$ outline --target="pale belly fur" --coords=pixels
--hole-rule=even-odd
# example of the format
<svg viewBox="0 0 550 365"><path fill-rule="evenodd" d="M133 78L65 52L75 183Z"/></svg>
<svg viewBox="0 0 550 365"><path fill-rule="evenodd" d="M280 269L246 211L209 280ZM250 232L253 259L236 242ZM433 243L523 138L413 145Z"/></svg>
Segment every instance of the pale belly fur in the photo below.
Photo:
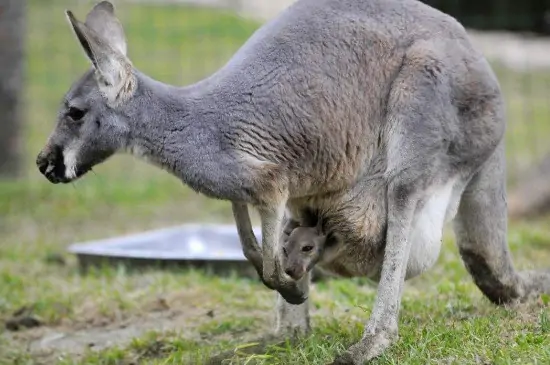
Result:
<svg viewBox="0 0 550 365"><path fill-rule="evenodd" d="M416 214L417 219L413 223L410 237L411 247L406 271L405 280L418 276L433 266L436 262L440 253L444 225L455 217L465 184L455 179L442 186L433 189L428 198ZM382 267L383 253L377 254L373 252L365 257L357 258L358 250L351 250L344 252L333 259L324 260L318 265L322 270L339 276L348 277L360 276L369 278L377 282L379 280Z"/></svg>
<svg viewBox="0 0 550 365"><path fill-rule="evenodd" d="M439 257L442 242L442 238L444 225L455 217L463 188L464 184L453 180L434 190L421 209L417 214L418 219L414 222L411 237L411 249L407 266L406 279L409 279L419 275L433 266Z"/></svg>

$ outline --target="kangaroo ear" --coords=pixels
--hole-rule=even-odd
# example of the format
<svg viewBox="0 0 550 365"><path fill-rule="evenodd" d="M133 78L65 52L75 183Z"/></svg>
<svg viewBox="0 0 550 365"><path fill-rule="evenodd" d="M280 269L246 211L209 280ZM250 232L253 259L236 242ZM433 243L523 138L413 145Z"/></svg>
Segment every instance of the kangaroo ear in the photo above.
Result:
<svg viewBox="0 0 550 365"><path fill-rule="evenodd" d="M94 7L88 14L85 21L86 26L91 29L103 39L112 47L125 56L127 55L127 50L126 39L122 25L116 16L113 4L107 1L103 1L94 6Z"/></svg>
<svg viewBox="0 0 550 365"><path fill-rule="evenodd" d="M95 69L99 87L110 104L116 104L127 99L132 95L135 88L135 81L132 71L133 67L130 61L126 56L126 43L123 29L115 15L113 5L107 1L102 1L93 8L88 15L85 23L79 22L70 10L66 10L66 16L76 36Z"/></svg>

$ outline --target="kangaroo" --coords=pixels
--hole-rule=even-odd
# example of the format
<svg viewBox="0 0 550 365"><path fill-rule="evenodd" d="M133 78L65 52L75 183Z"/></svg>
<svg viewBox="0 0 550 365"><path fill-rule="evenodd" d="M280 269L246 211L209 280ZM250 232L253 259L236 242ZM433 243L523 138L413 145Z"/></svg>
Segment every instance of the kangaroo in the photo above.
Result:
<svg viewBox="0 0 550 365"><path fill-rule="evenodd" d="M205 79L184 88L163 84L140 72L128 58L125 34L111 3L103 0L90 11L83 23L67 10L67 19L92 66L71 87L62 101L56 126L37 158L37 168L52 183L68 183L85 175L91 168L118 152L127 152L163 168L196 191L209 197L230 201L246 259L252 262L265 286L278 292L276 333L281 335L309 330L308 298L309 274L296 281L281 270L282 242L306 209L322 209L328 223L341 230L347 254L339 261L354 273L361 274L361 265L375 268L378 285L377 298L361 339L334 359L333 364L361 364L379 355L397 339L399 311L404 279L428 269L438 256L443 222L453 220L460 254L477 287L494 303L503 304L550 292L550 271L518 272L513 265L507 242L507 224L504 137L506 127L503 100L499 84L487 60L472 45L464 28L453 18L416 0L299 0L256 31L223 67ZM262 248L255 240L247 207L251 205L259 211L262 231Z"/></svg>

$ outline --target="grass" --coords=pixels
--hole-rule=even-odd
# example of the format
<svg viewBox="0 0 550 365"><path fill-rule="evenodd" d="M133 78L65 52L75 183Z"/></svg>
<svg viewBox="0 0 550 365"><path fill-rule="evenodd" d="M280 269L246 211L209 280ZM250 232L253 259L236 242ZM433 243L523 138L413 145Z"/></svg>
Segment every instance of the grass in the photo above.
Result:
<svg viewBox="0 0 550 365"><path fill-rule="evenodd" d="M0 327L0 364L183 364L204 359L210 352L245 345L272 328L274 294L256 281L235 276L219 277L195 270L129 270L123 267L102 267L81 275L74 258L64 253L68 243L145 230L189 221L232 222L229 204L200 197L164 172L126 156L119 156L98 167L95 173L70 186L50 185L38 173L32 161L54 125L56 108L69 84L88 66L62 15L66 2L29 0L29 23L25 131L26 170L22 180L0 182L0 322L8 321L16 311L27 312L43 325L14 332ZM403 301L399 342L374 364L550 364L550 317L548 298L518 308L497 308L486 302L467 274L449 237L436 267L425 275L408 283ZM198 80L222 65L259 25L222 12L188 7L120 4L118 8L129 39L129 53L137 67L156 78L176 85ZM317 284L313 290L313 333L297 345L274 347L254 358L237 355L234 363L283 364L323 364L360 337L362 324L367 319L375 297L375 288L361 280L333 280ZM518 74L495 65L509 104L508 154L511 160L527 165L544 151L545 136L550 132L546 95L550 73ZM544 222L512 223L509 241L518 267L542 267L550 261L550 234ZM71 2L70 8L82 19L91 2ZM55 344L55 352L40 346Z"/></svg>

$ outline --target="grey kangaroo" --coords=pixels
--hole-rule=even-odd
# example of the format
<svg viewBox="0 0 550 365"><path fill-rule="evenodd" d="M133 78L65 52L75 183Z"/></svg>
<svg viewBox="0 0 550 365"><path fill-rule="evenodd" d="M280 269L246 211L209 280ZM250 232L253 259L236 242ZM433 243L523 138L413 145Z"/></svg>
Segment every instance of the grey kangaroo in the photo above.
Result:
<svg viewBox="0 0 550 365"><path fill-rule="evenodd" d="M231 202L245 257L252 262L265 286L278 291L276 333L282 335L309 330L308 300L309 274L296 281L281 270L281 243L306 209L320 210L329 224L344 237L345 250L333 261L352 275L367 275L378 280L377 298L361 339L336 358L332 364L360 364L379 355L397 339L399 310L404 280L428 269L438 258L443 224L453 219L460 254L476 285L496 305L524 300L550 290L550 271L516 271L508 249L504 141L505 126L504 105L498 81L482 54L473 48L463 27L454 19L416 0L299 0L260 28L223 67L206 79L186 87L167 86L141 73L129 60L124 32L111 4L105 0L97 4L82 23L68 10L66 16L92 67L65 94L56 126L36 161L39 169L51 183L69 183L117 152L129 152L172 173L197 192ZM248 206L256 207L261 217L262 245L261 249L251 229Z"/></svg>

